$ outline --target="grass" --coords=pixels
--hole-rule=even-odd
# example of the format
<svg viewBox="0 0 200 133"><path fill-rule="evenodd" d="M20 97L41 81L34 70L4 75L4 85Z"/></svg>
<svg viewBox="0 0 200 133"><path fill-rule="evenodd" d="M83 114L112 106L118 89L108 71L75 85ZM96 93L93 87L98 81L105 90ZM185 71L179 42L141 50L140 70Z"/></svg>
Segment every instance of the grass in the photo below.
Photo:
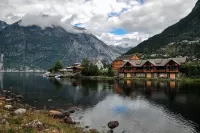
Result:
<svg viewBox="0 0 200 133"><path fill-rule="evenodd" d="M166 78L128 78L124 77L126 78L118 78L122 80L127 80L142 81L167 81L165 82L174 81L178 81L188 83L195 83L200 82L200 78L191 78L187 77L181 78L172 79ZM115 77L99 76L82 76L81 78L85 79L98 80L113 80L117 79Z"/></svg>
<svg viewBox="0 0 200 133"><path fill-rule="evenodd" d="M0 109L0 116L7 114L6 120L7 120L9 124L0 124L0 132L3 133L36 133L40 132L36 129L29 128L25 128L24 126L31 121L35 120L39 120L41 122L45 125L45 129L49 129L47 130L39 131L42 133L78 133L82 132L82 129L73 125L69 125L65 123L58 119L55 119L50 116L49 116L47 111L30 111L28 110L24 115L16 116L12 116L10 112L1 108Z"/></svg>

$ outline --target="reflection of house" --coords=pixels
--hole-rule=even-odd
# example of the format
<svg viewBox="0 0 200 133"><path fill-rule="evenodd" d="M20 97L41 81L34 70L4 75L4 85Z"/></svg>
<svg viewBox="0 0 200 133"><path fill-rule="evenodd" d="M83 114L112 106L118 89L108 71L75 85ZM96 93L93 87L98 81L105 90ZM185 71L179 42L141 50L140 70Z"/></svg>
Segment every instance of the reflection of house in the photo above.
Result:
<svg viewBox="0 0 200 133"><path fill-rule="evenodd" d="M96 60L98 59L94 60L90 60L90 63L97 66L99 70L104 68L104 66L101 60Z"/></svg>
<svg viewBox="0 0 200 133"><path fill-rule="evenodd" d="M118 70L125 61L138 60L139 60L138 56L134 54L130 55L123 55L115 59L112 64L112 69L116 71L117 70Z"/></svg>
<svg viewBox="0 0 200 133"><path fill-rule="evenodd" d="M179 77L179 69L181 64L187 63L187 57L184 57L180 58L176 58L162 59L158 59L140 60L130 60L125 62L121 65L120 69L118 69L119 75L120 77L135 78L133 77L139 78L137 77L146 78L158 78L156 77L165 78L169 78L174 79L178 77Z"/></svg>

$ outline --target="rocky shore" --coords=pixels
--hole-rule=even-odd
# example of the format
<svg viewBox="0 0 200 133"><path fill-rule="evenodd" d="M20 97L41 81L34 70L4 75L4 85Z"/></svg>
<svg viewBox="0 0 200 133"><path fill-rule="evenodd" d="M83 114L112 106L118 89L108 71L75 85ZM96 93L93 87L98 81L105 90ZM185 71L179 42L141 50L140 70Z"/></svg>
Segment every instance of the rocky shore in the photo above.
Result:
<svg viewBox="0 0 200 133"><path fill-rule="evenodd" d="M22 104L23 96L14 94L10 91L6 90L1 90L0 93L0 132L3 133L26 133L24 132L31 133L97 133L96 129L88 129L81 128L77 122L73 121L70 115L76 111L74 108L65 111L55 110L37 110L36 108L26 104Z"/></svg>
<svg viewBox="0 0 200 133"><path fill-rule="evenodd" d="M77 112L77 108L73 107L72 107L67 110L60 110L56 109L48 110L39 110L35 107L33 107L27 104L23 104L23 99L24 99L22 95L17 95L8 90L0 90L0 132L3 133L98 133L98 131L88 126L86 126L83 128L81 127L79 122L75 122L71 117L71 114L75 113L76 110ZM119 125L118 121L111 121L106 125L111 129L106 132L109 133L114 133L113 129L117 127Z"/></svg>

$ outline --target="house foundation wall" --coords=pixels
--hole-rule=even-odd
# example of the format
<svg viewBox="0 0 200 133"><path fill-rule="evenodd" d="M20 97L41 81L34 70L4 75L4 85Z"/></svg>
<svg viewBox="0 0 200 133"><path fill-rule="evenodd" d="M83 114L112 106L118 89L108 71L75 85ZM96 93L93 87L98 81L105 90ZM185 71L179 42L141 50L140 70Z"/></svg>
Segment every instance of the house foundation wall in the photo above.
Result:
<svg viewBox="0 0 200 133"><path fill-rule="evenodd" d="M175 79L180 77L180 73L119 73L118 76L120 78L150 78L148 79L155 78L164 78Z"/></svg>

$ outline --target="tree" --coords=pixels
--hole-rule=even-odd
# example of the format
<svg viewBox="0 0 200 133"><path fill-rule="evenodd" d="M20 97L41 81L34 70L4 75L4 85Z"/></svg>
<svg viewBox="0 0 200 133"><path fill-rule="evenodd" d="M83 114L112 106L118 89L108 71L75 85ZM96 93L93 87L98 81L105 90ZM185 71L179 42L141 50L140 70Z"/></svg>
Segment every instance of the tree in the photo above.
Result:
<svg viewBox="0 0 200 133"><path fill-rule="evenodd" d="M98 76L99 74L99 70L97 66L92 64L92 62L91 64L87 58L84 58L82 61L82 67L83 67L82 71L82 75L87 76Z"/></svg>
<svg viewBox="0 0 200 133"><path fill-rule="evenodd" d="M53 71L58 72L58 70L63 68L63 66L61 62L62 61L56 61L56 62L52 69Z"/></svg>
<svg viewBox="0 0 200 133"><path fill-rule="evenodd" d="M107 76L111 76L110 77L114 76L114 72L111 67L109 67L107 72Z"/></svg>
<svg viewBox="0 0 200 133"><path fill-rule="evenodd" d="M82 75L88 76L89 74L89 62L87 58L83 58L82 63L83 64L81 64L83 68L82 71Z"/></svg>

